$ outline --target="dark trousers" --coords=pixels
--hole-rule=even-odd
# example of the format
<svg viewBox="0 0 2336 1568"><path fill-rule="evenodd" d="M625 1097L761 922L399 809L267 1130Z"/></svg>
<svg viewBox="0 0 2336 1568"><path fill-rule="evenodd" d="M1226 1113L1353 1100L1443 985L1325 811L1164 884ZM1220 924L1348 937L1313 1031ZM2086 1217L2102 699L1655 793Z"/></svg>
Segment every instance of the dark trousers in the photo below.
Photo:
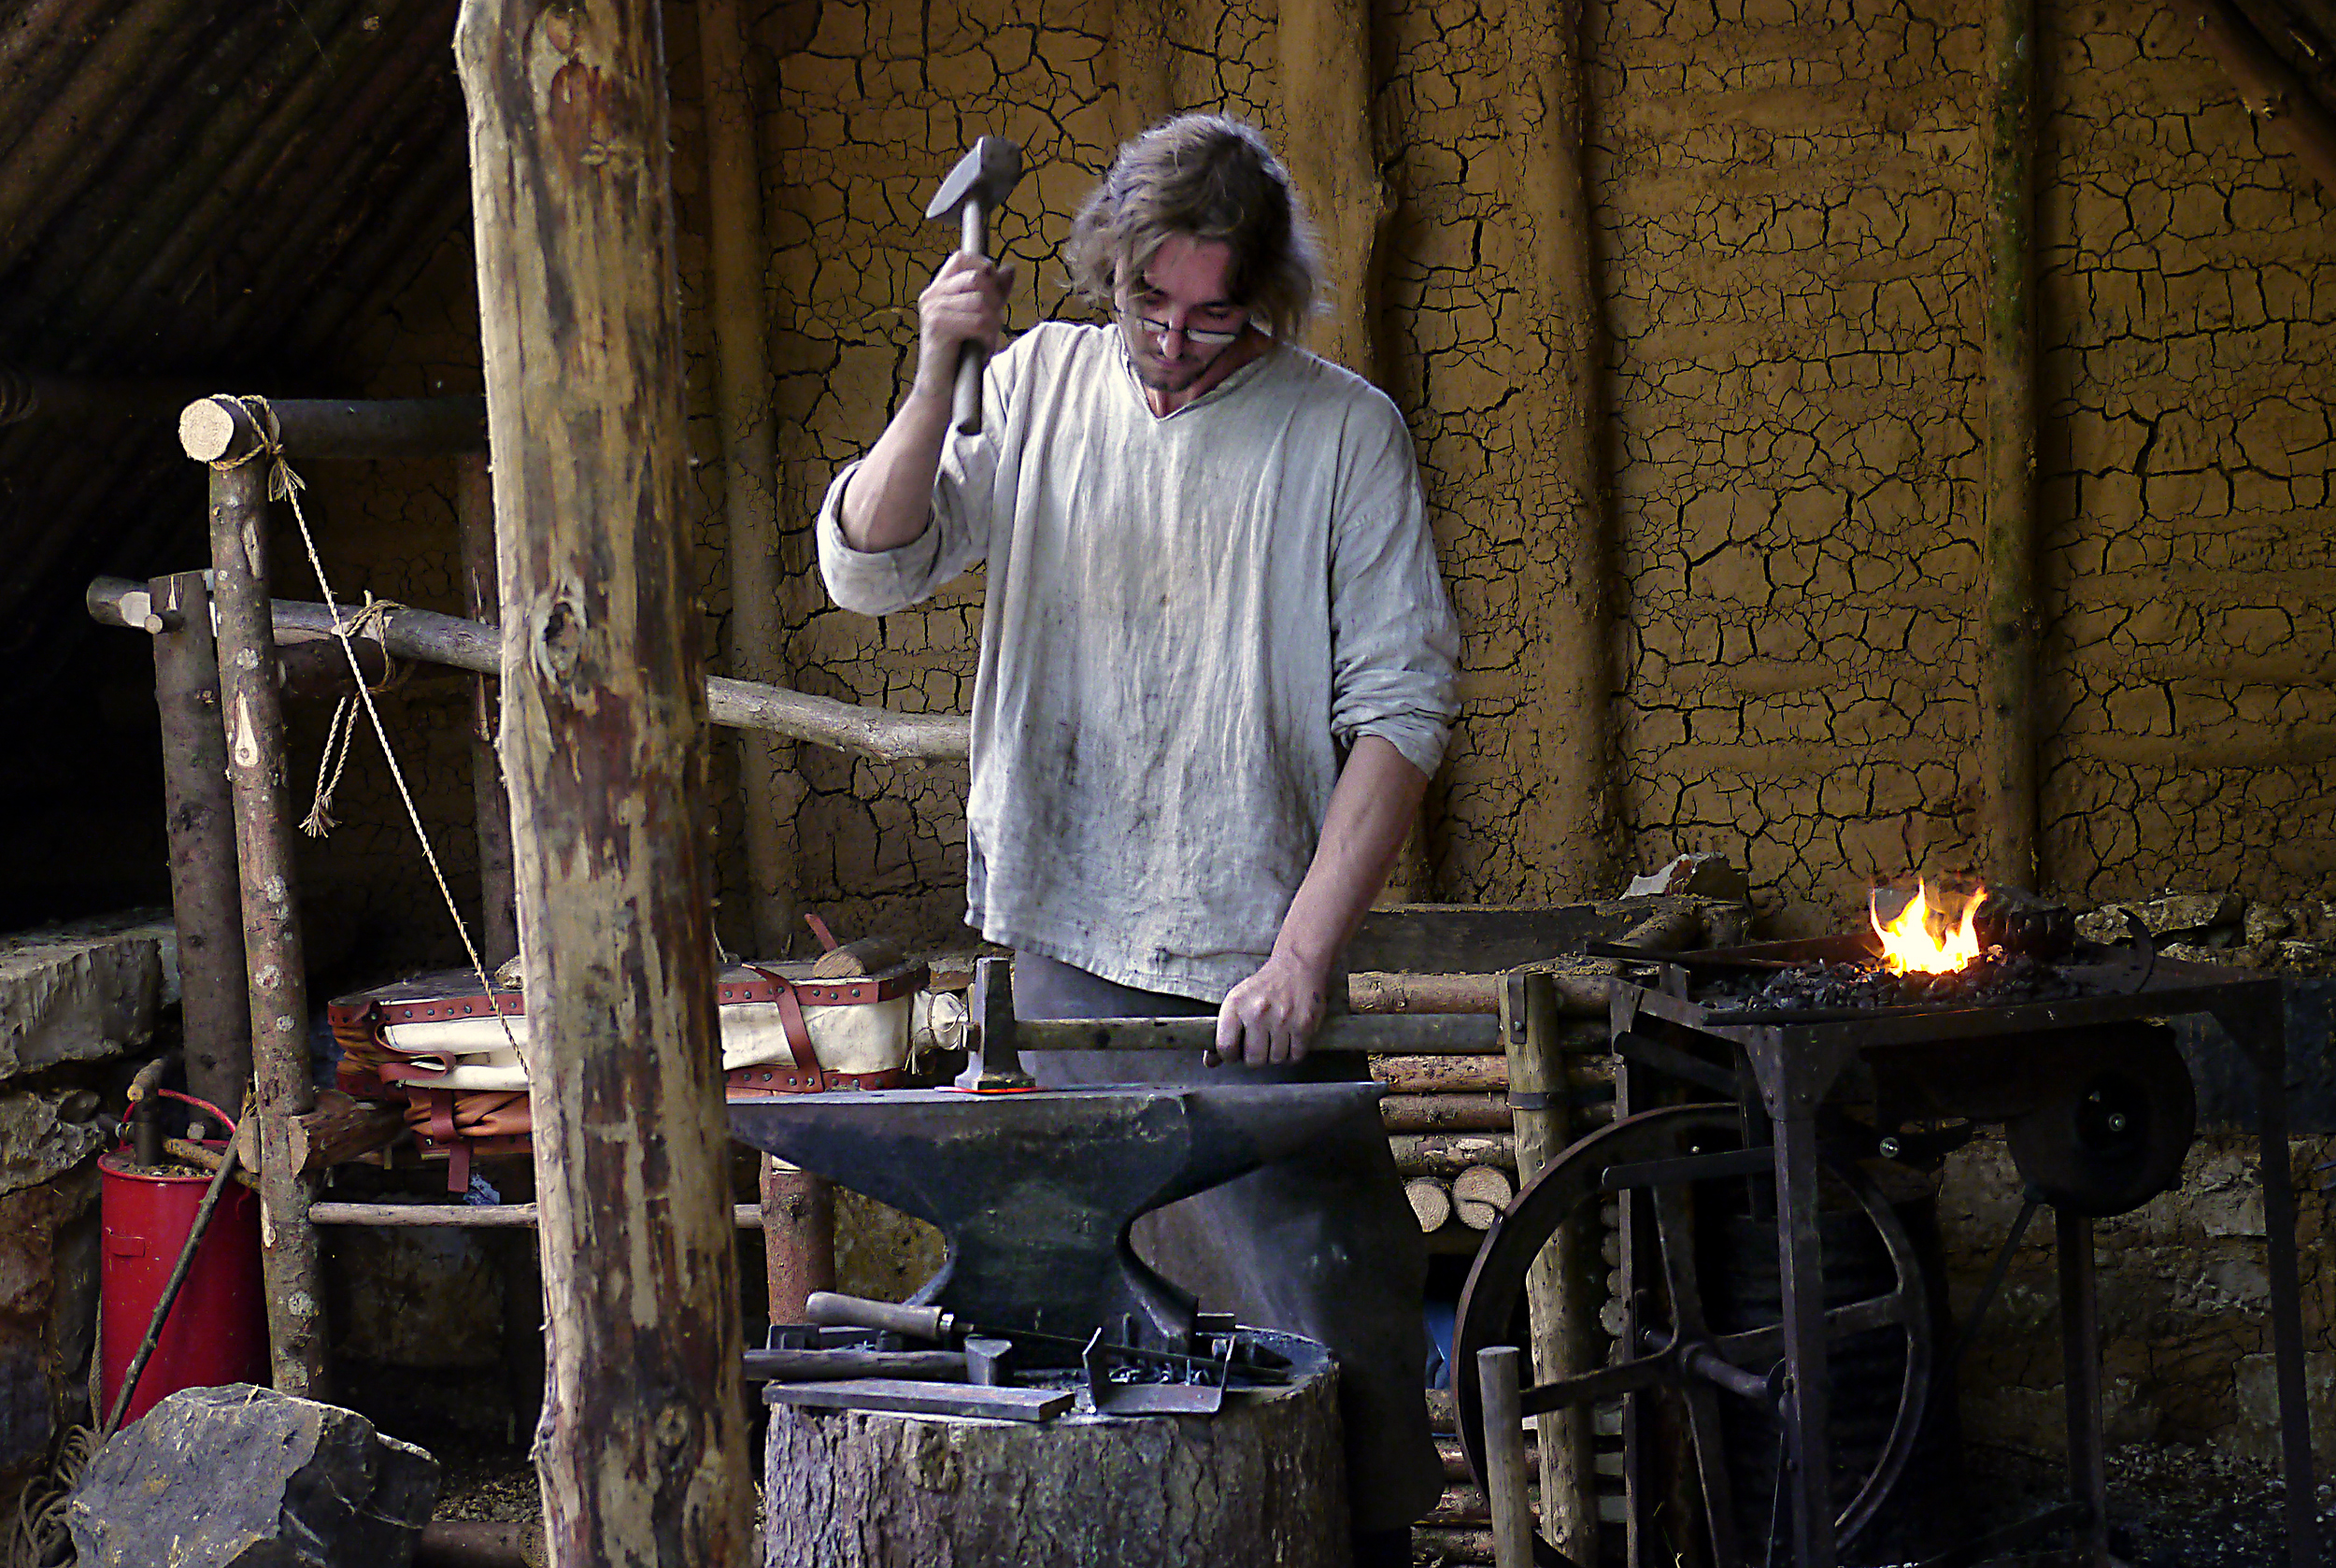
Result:
<svg viewBox="0 0 2336 1568"><path fill-rule="evenodd" d="M1141 1218L1131 1236L1140 1257L1163 1276L1199 1298L1203 1309L1233 1312L1243 1323L1305 1335L1329 1347L1341 1364L1341 1404L1355 1530L1374 1532L1407 1524L1432 1508L1444 1487L1422 1398L1426 1350L1422 1316L1427 1252L1375 1115L1345 1121L1305 1152ZM1333 1081L1362 1076L1363 1062L1318 1056L1287 1067L1206 1066L1181 1052L1029 1053L1023 1068L1047 1088L1136 1083L1187 1085ZM1125 987L1056 961L1021 953L1014 962L1015 1014L1024 1019L1214 1015L1212 1004Z"/></svg>

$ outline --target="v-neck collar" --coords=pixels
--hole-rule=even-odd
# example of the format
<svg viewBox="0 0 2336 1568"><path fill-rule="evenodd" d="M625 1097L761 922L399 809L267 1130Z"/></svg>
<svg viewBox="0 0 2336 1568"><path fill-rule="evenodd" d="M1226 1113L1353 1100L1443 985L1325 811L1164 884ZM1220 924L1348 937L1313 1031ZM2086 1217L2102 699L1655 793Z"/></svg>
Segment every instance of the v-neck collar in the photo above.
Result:
<svg viewBox="0 0 2336 1568"><path fill-rule="evenodd" d="M1144 416L1156 427L1199 408L1204 407L1252 382L1264 366L1275 362L1284 347L1278 339L1271 339L1264 351L1234 371L1200 396L1163 416L1153 412L1147 394L1147 391L1136 371L1123 334L1115 323L1104 329L1111 334L1126 384Z"/></svg>

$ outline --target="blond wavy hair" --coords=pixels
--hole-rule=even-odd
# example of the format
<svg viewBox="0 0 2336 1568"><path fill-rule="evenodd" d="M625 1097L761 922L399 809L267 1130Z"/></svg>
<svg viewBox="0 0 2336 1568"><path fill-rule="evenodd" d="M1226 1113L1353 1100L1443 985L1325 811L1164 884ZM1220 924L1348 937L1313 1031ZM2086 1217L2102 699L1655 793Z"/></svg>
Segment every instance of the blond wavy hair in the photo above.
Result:
<svg viewBox="0 0 2336 1568"><path fill-rule="evenodd" d="M1281 337L1294 337L1315 308L1319 290L1318 255L1311 228L1287 170L1254 128L1223 116L1190 113L1167 121L1129 141L1076 216L1064 252L1074 291L1108 313L1121 280L1139 276L1164 242L1174 236L1226 243L1232 251L1231 294L1262 328Z"/></svg>

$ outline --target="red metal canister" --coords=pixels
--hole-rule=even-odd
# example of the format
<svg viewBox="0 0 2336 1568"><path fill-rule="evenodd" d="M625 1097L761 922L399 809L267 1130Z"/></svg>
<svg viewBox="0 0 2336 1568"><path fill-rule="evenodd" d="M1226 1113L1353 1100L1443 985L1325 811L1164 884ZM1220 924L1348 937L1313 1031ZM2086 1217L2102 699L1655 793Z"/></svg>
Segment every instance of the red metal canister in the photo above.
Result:
<svg viewBox="0 0 2336 1568"><path fill-rule="evenodd" d="M256 1194L232 1179L221 1198L123 1420L125 1426L170 1393L182 1389L267 1379L264 1301L261 1274L259 1208ZM150 1323L209 1183L207 1174L160 1175L133 1166L124 1152L101 1157L103 1242L99 1420L109 1410Z"/></svg>

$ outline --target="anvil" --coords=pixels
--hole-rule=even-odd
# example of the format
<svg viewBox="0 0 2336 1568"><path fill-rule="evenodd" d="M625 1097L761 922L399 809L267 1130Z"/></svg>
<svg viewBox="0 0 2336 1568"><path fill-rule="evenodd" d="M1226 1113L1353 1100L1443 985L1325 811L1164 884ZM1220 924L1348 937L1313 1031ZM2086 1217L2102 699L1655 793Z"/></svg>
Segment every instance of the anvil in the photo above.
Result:
<svg viewBox="0 0 2336 1568"><path fill-rule="evenodd" d="M1192 1330L1195 1302L1140 1261L1130 1247L1130 1226L1144 1213L1221 1184L1304 1148L1341 1119L1369 1114L1381 1090L1372 1082L1190 1087L1124 1087L999 1093L957 1090L886 1090L733 1099L728 1105L734 1134L740 1140L935 1225L947 1242L943 1266L910 1298L977 1323L1077 1335L1109 1323L1113 1339L1132 1327L1133 1343L1182 1350Z"/></svg>

